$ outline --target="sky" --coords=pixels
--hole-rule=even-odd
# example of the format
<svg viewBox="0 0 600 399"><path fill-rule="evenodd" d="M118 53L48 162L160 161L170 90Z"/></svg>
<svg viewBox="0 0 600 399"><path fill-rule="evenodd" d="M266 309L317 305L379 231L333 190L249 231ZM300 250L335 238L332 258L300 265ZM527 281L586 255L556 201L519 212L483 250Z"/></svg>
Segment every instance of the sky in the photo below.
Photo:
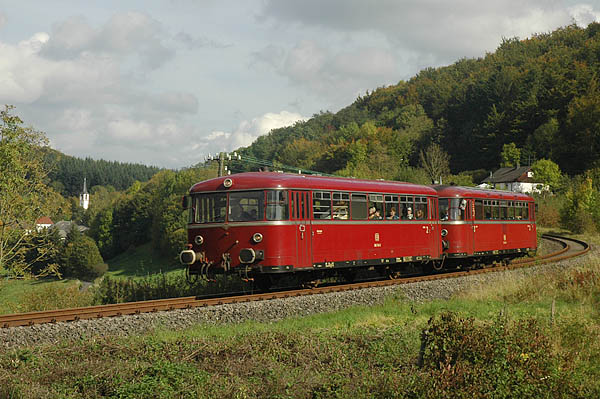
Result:
<svg viewBox="0 0 600 399"><path fill-rule="evenodd" d="M496 50L504 38L526 38L574 23L581 26L600 20L600 0L502 0L492 1L470 0L206 0L54 1L0 0L0 104L11 104L25 124L45 133L53 148L73 156L138 163L177 169L204 161L205 156L246 146L272 129L296 123L322 111L336 112L370 90L408 80L424 68L448 65L460 59L481 57Z"/></svg>

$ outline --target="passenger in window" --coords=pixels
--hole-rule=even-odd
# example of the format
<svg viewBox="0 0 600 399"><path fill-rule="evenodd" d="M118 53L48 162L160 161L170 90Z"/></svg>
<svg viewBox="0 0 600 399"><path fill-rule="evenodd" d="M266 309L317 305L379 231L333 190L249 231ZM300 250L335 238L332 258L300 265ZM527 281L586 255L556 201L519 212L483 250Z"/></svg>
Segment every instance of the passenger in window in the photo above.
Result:
<svg viewBox="0 0 600 399"><path fill-rule="evenodd" d="M388 215L387 219L394 220L398 220L399 218L396 212L395 208L391 208L390 210L390 214Z"/></svg>
<svg viewBox="0 0 600 399"><path fill-rule="evenodd" d="M345 220L348 219L348 209L347 204L343 201L338 201L334 206L334 211L333 218L336 219L341 219Z"/></svg>
<svg viewBox="0 0 600 399"><path fill-rule="evenodd" d="M408 207L410 208L407 208L407 213L406 218L410 220L414 218L414 216L412 212L412 208Z"/></svg>
<svg viewBox="0 0 600 399"><path fill-rule="evenodd" d="M424 219L424 214L422 209L418 209L416 212L416 219Z"/></svg>
<svg viewBox="0 0 600 399"><path fill-rule="evenodd" d="M373 206L369 208L369 214L368 219L374 219L375 217L376 211L377 211L375 207Z"/></svg>

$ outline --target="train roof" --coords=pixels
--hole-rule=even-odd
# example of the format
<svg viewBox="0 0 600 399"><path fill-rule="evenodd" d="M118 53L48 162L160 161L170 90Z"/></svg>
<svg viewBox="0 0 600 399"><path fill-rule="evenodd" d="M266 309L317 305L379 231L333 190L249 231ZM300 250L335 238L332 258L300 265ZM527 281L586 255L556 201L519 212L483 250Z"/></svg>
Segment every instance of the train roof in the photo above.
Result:
<svg viewBox="0 0 600 399"><path fill-rule="evenodd" d="M190 189L190 193L205 192L246 190L257 189L319 189L337 191L350 191L380 193L401 193L437 196L437 192L432 187L403 182L356 179L350 178L306 175L274 172L246 172L207 180L194 184ZM225 187L223 182L227 179L231 179L232 184L230 188Z"/></svg>
<svg viewBox="0 0 600 399"><path fill-rule="evenodd" d="M475 187L468 187L443 185L432 186L437 192L440 197L458 197L481 198L490 198L525 201L533 201L532 197L526 194L522 193L508 191L487 189Z"/></svg>

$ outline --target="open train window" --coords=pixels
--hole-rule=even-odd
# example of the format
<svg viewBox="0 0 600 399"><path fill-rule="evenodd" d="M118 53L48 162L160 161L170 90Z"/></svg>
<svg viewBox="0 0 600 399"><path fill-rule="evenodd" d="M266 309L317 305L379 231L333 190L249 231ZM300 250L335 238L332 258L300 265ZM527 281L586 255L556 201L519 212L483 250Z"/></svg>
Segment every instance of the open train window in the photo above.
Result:
<svg viewBox="0 0 600 399"><path fill-rule="evenodd" d="M313 219L331 219L331 192L314 191L313 194Z"/></svg>
<svg viewBox="0 0 600 399"><path fill-rule="evenodd" d="M385 206L386 212L385 219L394 220L398 220L400 216L399 207L399 197L395 195L384 195Z"/></svg>
<svg viewBox="0 0 600 399"><path fill-rule="evenodd" d="M381 194L369 194L369 209L368 220L382 220L385 214L384 203L384 196Z"/></svg>
<svg viewBox="0 0 600 399"><path fill-rule="evenodd" d="M354 192L351 196L351 215L352 219L357 220L366 220L368 216L367 201L367 194L354 194Z"/></svg>
<svg viewBox="0 0 600 399"><path fill-rule="evenodd" d="M409 220L414 218L414 200L413 196L400 196L400 218L403 219L409 219Z"/></svg>
<svg viewBox="0 0 600 399"><path fill-rule="evenodd" d="M350 199L350 193L335 192L332 194L333 200L333 219L344 220L349 219L350 209L349 211Z"/></svg>
<svg viewBox="0 0 600 399"><path fill-rule="evenodd" d="M425 197L415 197L414 200L415 208L414 215L415 219L419 220L423 220L427 218L428 213L427 204L427 198Z"/></svg>

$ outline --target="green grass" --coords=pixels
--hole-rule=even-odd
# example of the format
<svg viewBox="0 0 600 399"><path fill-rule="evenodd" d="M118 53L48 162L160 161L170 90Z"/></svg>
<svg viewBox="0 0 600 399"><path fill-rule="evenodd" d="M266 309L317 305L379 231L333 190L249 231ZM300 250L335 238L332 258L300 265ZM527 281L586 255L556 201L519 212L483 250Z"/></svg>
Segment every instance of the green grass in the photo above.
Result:
<svg viewBox="0 0 600 399"><path fill-rule="evenodd" d="M144 277L151 274L160 273L174 273L182 270L182 265L175 259L158 255L152 248L150 243L129 250L107 261L109 268L107 274L112 277L126 278L130 277L134 278L139 277Z"/></svg>
<svg viewBox="0 0 600 399"><path fill-rule="evenodd" d="M78 287L78 282L74 280L43 279L33 280L8 280L4 277L0 282L0 314L4 314L20 312L24 312L36 310L30 305L31 299L37 293L51 291L62 291ZM67 306L70 301L66 301ZM53 305L49 305L51 309Z"/></svg>
<svg viewBox="0 0 600 399"><path fill-rule="evenodd" d="M199 325L185 331L157 330L146 335L126 338L89 338L74 342L0 351L0 397L17 397L212 398L330 398L413 397L417 398L484 397L563 398L596 397L600 395L600 283L600 259L591 257L575 269L526 278L505 277L499 282L465 291L448 301L434 301L416 304L398 294L379 307L360 306L333 313L294 318L272 323L247 322L235 325Z"/></svg>

